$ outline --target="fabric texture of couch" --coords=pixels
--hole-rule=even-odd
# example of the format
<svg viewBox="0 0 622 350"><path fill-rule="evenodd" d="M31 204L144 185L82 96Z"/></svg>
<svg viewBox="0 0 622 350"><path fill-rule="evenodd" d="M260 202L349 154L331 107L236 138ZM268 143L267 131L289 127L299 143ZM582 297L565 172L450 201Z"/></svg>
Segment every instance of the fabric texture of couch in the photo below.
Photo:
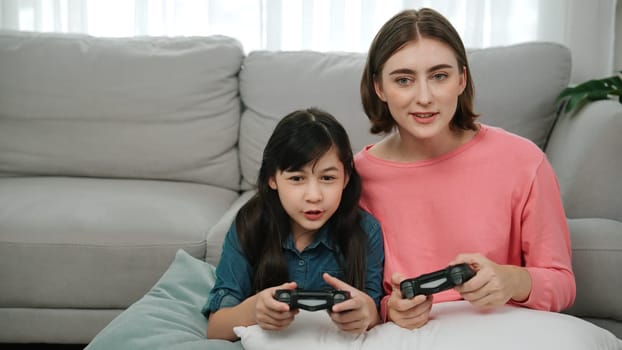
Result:
<svg viewBox="0 0 622 350"><path fill-rule="evenodd" d="M0 343L87 343L114 318L146 294L168 268L179 249L216 266L222 241L236 211L251 196L265 142L279 119L293 110L315 106L332 113L345 125L355 151L374 141L360 103L359 82L366 55L360 53L284 52L257 51L246 54L237 40L222 36L174 38L95 38L82 35L0 32ZM571 115L558 113L555 97L569 83L571 64L569 49L553 43L529 43L468 51L476 93L475 107L483 123L501 127L532 140L545 151L556 171L571 232L577 288L576 304L564 312L589 320L622 338L622 303L618 298L622 285L622 188L618 179L622 164L622 107L615 101L598 101Z"/></svg>

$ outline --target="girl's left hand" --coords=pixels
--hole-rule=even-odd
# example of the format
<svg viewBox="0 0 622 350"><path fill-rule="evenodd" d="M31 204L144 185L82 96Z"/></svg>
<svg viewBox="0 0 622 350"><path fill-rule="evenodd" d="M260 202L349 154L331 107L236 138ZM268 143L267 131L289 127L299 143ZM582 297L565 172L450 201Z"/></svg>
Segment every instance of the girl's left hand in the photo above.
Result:
<svg viewBox="0 0 622 350"><path fill-rule="evenodd" d="M483 309L492 309L504 305L511 299L519 302L526 300L529 296L531 289L531 278L528 271L523 267L511 265L503 265L497 264L480 254L460 254L448 265L453 265L461 263L467 263L476 271L476 275L468 281L461 285L454 288L461 294L461 296L472 304Z"/></svg>
<svg viewBox="0 0 622 350"><path fill-rule="evenodd" d="M338 327L342 331L353 333L363 333L367 330L380 323L380 317L376 305L371 297L366 293L357 289L325 272L323 277L327 284L336 289L342 290L350 292L350 299L333 305L332 310L329 314L331 319Z"/></svg>

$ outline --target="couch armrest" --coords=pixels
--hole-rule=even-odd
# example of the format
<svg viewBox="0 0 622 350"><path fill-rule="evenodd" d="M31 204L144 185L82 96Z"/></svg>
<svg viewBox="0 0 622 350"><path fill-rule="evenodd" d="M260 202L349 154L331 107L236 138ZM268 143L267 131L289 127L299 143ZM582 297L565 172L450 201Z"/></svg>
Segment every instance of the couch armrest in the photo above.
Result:
<svg viewBox="0 0 622 350"><path fill-rule="evenodd" d="M605 219L593 218L589 219L568 219L573 251L573 267L577 288L577 295L574 305L564 312L577 316L613 319L622 321L622 303L620 303L620 292L622 288L622 281L620 271L622 267L622 222Z"/></svg>
<svg viewBox="0 0 622 350"><path fill-rule="evenodd" d="M561 114L551 134L545 150L558 178L566 215L571 218L584 218L597 217L615 220L622 222L622 187L619 180L622 169L622 105L615 100L603 100L593 102L585 106L576 114Z"/></svg>
<svg viewBox="0 0 622 350"><path fill-rule="evenodd" d="M242 206L254 195L255 190L245 192L237 199L234 202L219 221L208 231L206 238L206 261L215 266L218 264L222 249L222 245L227 232L237 213Z"/></svg>

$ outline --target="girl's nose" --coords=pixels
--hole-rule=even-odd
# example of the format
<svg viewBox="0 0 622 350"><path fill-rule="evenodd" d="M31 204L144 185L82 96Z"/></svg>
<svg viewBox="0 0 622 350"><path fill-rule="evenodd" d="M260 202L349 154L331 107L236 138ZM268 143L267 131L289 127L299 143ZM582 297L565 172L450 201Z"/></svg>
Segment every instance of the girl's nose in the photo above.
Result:
<svg viewBox="0 0 622 350"><path fill-rule="evenodd" d="M305 200L311 202L316 202L322 199L322 195L320 187L318 182L316 181L310 181L307 186L306 188L305 195Z"/></svg>

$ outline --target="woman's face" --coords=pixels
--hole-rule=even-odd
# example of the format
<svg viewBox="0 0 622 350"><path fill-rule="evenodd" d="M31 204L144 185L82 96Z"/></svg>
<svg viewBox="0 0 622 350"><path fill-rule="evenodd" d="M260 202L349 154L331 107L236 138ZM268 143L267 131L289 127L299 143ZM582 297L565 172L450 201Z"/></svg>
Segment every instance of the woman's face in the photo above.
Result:
<svg viewBox="0 0 622 350"><path fill-rule="evenodd" d="M451 136L449 125L455 113L457 107L458 97L464 90L466 85L466 69L461 73L453 51L448 45L438 40L426 38L420 38L409 43L394 53L385 63L380 76L375 79L375 90L380 99L387 103L389 110L395 121L402 137L411 136L418 140L436 139Z"/></svg>

